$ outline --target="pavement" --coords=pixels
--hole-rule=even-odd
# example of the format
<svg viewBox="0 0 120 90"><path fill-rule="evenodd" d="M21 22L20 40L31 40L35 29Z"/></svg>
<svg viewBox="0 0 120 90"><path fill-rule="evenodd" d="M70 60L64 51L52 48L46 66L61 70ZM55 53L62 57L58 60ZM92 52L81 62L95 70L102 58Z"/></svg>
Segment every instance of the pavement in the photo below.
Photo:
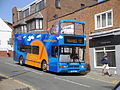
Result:
<svg viewBox="0 0 120 90"><path fill-rule="evenodd" d="M31 88L32 87L20 81L7 76L3 74L0 74L0 90L34 90Z"/></svg>
<svg viewBox="0 0 120 90"><path fill-rule="evenodd" d="M86 74L88 75L82 76L90 79L94 79L95 80L104 82L114 84L118 84L116 83L120 82L120 75L111 74L113 75L109 77L110 76L106 75L103 76L101 72L95 71L91 71Z"/></svg>

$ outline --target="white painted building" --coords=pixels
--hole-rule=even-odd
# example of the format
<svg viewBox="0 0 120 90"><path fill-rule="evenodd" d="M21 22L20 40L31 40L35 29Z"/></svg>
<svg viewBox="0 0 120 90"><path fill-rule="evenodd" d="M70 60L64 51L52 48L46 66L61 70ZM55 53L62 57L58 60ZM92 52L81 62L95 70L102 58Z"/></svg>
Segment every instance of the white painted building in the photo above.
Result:
<svg viewBox="0 0 120 90"><path fill-rule="evenodd" d="M12 30L5 22L5 21L0 18L0 51L1 55L2 53L7 51L8 50L13 50L11 45L9 43L9 39L12 38Z"/></svg>

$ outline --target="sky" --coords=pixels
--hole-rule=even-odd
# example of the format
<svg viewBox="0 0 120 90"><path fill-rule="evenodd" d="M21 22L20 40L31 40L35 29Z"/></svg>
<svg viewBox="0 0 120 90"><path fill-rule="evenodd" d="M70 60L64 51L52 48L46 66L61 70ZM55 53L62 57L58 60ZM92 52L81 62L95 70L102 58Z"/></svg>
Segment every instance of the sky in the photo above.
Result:
<svg viewBox="0 0 120 90"><path fill-rule="evenodd" d="M29 4L30 3L34 1L35 0L0 0L0 18L2 18L4 20L12 23L12 9L15 5L17 8L22 8ZM102 1L104 0L98 0L98 2Z"/></svg>
<svg viewBox="0 0 120 90"><path fill-rule="evenodd" d="M34 1L35 0L0 0L0 18L2 18L4 20L12 23L12 8L16 6L18 8L22 8Z"/></svg>

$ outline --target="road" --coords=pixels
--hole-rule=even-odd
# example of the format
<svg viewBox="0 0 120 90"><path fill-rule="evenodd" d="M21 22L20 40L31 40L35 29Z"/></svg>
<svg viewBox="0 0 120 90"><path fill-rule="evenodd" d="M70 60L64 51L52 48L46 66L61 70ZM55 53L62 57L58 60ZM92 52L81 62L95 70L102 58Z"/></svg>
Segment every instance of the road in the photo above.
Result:
<svg viewBox="0 0 120 90"><path fill-rule="evenodd" d="M18 80L27 84L33 87L37 90L111 90L114 86L114 84L103 82L98 80L94 80L89 78L86 78L85 76L77 74L78 75L74 74L65 74L65 75L63 74L61 75L53 73L47 72L48 73L44 72L43 72L37 68L35 68L28 66L21 66L17 64L14 63L12 59L13 58L0 58L0 73L1 73L8 76Z"/></svg>

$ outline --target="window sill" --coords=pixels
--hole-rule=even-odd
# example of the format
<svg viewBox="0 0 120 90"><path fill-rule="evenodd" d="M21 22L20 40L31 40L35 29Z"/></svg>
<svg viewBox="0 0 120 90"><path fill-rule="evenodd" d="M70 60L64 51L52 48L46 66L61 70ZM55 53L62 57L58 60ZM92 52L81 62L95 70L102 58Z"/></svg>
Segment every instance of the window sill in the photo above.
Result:
<svg viewBox="0 0 120 90"><path fill-rule="evenodd" d="M94 68L98 69L102 69L104 67L100 66L95 66ZM111 69L116 69L116 67L108 67Z"/></svg>
<svg viewBox="0 0 120 90"><path fill-rule="evenodd" d="M108 28L113 27L113 25L109 25L109 26L97 28L94 29L96 30L104 29Z"/></svg>

